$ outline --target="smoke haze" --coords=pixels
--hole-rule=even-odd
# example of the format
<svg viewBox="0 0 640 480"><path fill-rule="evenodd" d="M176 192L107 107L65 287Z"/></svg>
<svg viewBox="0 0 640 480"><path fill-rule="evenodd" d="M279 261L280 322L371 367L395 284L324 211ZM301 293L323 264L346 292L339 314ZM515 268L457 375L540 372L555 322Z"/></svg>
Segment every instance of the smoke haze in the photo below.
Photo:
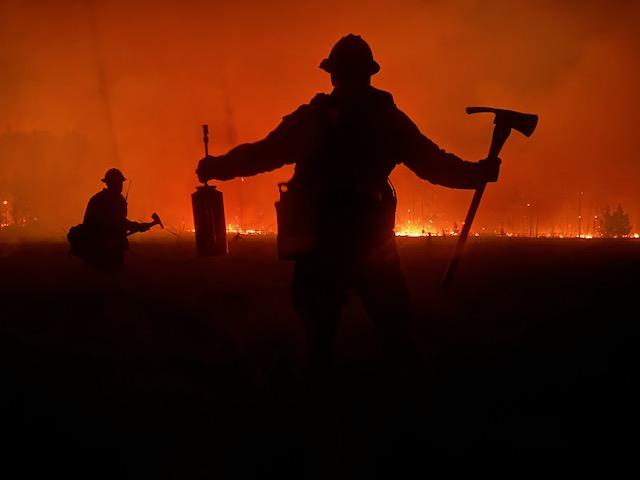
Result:
<svg viewBox="0 0 640 480"><path fill-rule="evenodd" d="M529 140L514 132L502 152L503 166L500 181L489 186L473 228L526 230L534 205L542 231L576 228L580 191L584 217L591 218L605 205L622 204L631 217L635 232L640 231L640 167L638 148L640 61L636 50L640 40L640 5L631 1L370 1L222 2L193 0L144 2L114 0L0 1L0 194L15 203L15 213L35 216L54 232L81 221L87 198L102 187L100 179L108 167L118 166L133 183L129 198L130 218L146 220L156 210L170 227L192 226L190 194L198 182L193 171L202 155L201 124L210 124L212 153L222 153L239 143L261 139L288 113L320 91L330 92L329 76L317 67L339 37L354 32L368 41L381 68L372 85L392 92L397 103L434 142L468 160L485 157L492 132L491 116L467 116L463 110L470 105L487 105L540 114L539 128ZM391 176L399 195L399 221L430 218L443 227L463 219L472 193L439 187L420 180L402 166ZM260 176L223 183L228 222L247 228L275 228L276 183L290 178L291 167Z"/></svg>

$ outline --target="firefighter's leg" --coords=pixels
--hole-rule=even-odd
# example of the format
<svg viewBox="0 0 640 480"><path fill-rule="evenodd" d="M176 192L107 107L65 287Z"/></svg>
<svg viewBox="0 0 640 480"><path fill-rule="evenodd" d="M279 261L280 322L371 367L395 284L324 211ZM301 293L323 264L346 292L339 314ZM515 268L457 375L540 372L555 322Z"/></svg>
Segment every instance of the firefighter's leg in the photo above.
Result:
<svg viewBox="0 0 640 480"><path fill-rule="evenodd" d="M411 299L401 267L395 244L395 239L391 239L374 252L363 264L357 277L356 288L368 316L380 331L384 350L386 364L392 369L404 376L411 375L419 365L419 360L416 343L411 331L411 326L413 314Z"/></svg>
<svg viewBox="0 0 640 480"><path fill-rule="evenodd" d="M336 268L330 260L314 259L305 259L296 261L292 286L293 304L304 324L306 337L308 365L309 373L312 379L321 381L327 377L332 365L333 347L342 308L346 300L346 289L342 283Z"/></svg>

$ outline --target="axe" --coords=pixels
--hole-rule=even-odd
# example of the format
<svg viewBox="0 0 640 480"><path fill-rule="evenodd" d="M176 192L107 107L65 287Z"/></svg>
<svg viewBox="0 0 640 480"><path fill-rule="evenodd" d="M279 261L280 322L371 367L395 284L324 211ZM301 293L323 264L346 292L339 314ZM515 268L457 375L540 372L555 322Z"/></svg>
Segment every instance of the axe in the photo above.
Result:
<svg viewBox="0 0 640 480"><path fill-rule="evenodd" d="M148 226L150 228L156 225L160 225L161 228L164 229L164 226L158 214L154 212L151 217L153 221L151 222L142 223L142 225ZM137 233L137 229L136 231L133 231L127 232L127 236L134 234L132 233Z"/></svg>
<svg viewBox="0 0 640 480"><path fill-rule="evenodd" d="M160 225L161 228L164 229L164 226L158 214L154 212L151 217L153 221L152 224L152 226L156 224Z"/></svg>
<svg viewBox="0 0 640 480"><path fill-rule="evenodd" d="M518 131L527 137L531 136L536 128L538 121L538 115L487 107L466 107L467 114L481 113L486 112L495 114L493 134L488 156L489 159L497 159L501 150L511 131L513 129ZM474 218L486 186L486 181L476 189L453 254L450 260L446 270L441 280L441 286L445 287L449 285L453 275L457 267Z"/></svg>

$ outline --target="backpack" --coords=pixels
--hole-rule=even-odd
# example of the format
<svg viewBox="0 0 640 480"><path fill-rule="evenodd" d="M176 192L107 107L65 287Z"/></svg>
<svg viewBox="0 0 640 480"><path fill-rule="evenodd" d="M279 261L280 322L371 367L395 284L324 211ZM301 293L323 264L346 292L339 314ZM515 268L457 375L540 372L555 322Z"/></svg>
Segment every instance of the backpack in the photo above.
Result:
<svg viewBox="0 0 640 480"><path fill-rule="evenodd" d="M316 221L316 209L317 197L309 189L297 186L292 182L288 183L284 182L278 184L280 199L275 203L277 222L277 248L279 260L296 260L312 254L317 246L318 235Z"/></svg>
<svg viewBox="0 0 640 480"><path fill-rule="evenodd" d="M71 253L81 258L86 258L89 254L93 243L89 228L84 224L79 224L70 228L67 235L67 240L69 241Z"/></svg>

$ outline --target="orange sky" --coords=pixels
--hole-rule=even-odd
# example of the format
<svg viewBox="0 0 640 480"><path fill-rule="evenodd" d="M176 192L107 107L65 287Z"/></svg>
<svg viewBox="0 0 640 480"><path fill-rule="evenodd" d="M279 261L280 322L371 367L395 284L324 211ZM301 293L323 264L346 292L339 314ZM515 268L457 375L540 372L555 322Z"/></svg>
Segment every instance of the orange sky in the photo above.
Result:
<svg viewBox="0 0 640 480"><path fill-rule="evenodd" d="M330 91L329 77L317 67L338 38L352 31L368 40L382 69L372 84L392 93L397 103L435 143L467 159L477 160L485 156L493 127L489 115L466 116L464 108L469 105L490 105L540 114L539 128L529 140L514 132L504 149L501 180L488 188L474 226L492 229L500 223L512 230L527 230L526 202L537 205L541 230L561 230L576 221L579 192L584 190L583 213L588 218L606 204L622 203L640 232L640 165L638 149L640 62L635 48L640 42L640 5L631 1L367 1L225 2L188 0L151 2L114 0L37 1L1 0L0 13L0 195L11 196L59 229L80 221L87 198L101 187L99 180L108 166L118 165L133 182L129 200L131 218L144 219L156 210L170 226L191 225L190 195L197 183L193 170L202 154L201 123L209 123L212 134L211 150L218 154L238 143L261 139L288 113L320 91ZM427 184L400 166L392 177L400 198L399 219L407 219L409 209L447 225L463 218L472 194ZM229 222L240 221L246 227L273 226L277 182L287 179L292 171L285 169L253 178L222 183Z"/></svg>

